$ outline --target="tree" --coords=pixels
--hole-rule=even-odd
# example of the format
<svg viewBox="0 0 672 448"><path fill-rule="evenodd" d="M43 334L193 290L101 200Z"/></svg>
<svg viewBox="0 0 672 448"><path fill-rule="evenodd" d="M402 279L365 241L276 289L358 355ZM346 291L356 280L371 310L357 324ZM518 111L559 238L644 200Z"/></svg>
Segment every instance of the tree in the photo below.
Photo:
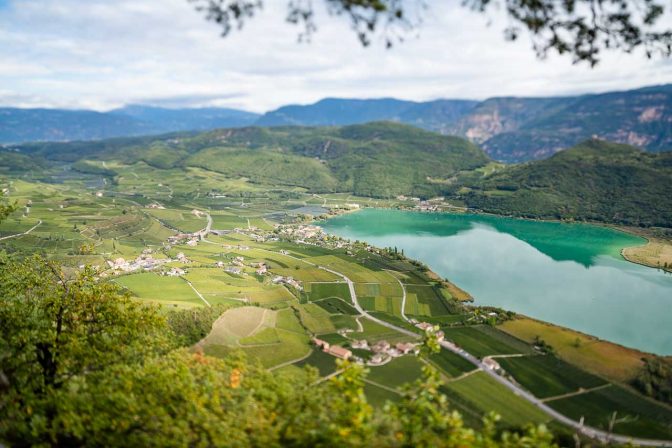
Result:
<svg viewBox="0 0 672 448"><path fill-rule="evenodd" d="M117 364L132 365L140 362L149 355L163 353L169 348L165 323L156 310L141 304L120 293L114 284L98 281L93 270L89 268L70 277L56 264L37 256L21 261L10 260L6 255L0 253L0 389L0 440L30 444L59 440L59 435L54 426L60 394L66 392L80 381L84 375L91 375Z"/></svg>
<svg viewBox="0 0 672 448"><path fill-rule="evenodd" d="M3 202L2 203L3 194L1 190L0 193L0 223L10 215L8 214L10 214L16 210L16 203L12 204L7 204Z"/></svg>
<svg viewBox="0 0 672 448"><path fill-rule="evenodd" d="M593 66L599 62L600 53L604 50L620 50L628 53L642 47L649 59L656 54L668 57L672 54L672 27L661 24L665 11L664 3L659 0L534 0L504 0L500 3L490 0L466 0L460 4L482 13L487 13L502 6L511 24L505 31L505 39L516 40L524 30L530 34L534 51L541 59L551 52L570 55L575 62L586 62ZM362 46L369 45L376 33L380 34L385 45L390 47L403 40L412 31L420 25L423 13L431 7L426 0L323 0L330 15L347 17ZM188 0L210 20L220 24L224 37L236 28L240 28L263 7L263 0ZM301 26L300 40L308 40L317 29L315 11L311 0L288 0L286 20L290 23Z"/></svg>

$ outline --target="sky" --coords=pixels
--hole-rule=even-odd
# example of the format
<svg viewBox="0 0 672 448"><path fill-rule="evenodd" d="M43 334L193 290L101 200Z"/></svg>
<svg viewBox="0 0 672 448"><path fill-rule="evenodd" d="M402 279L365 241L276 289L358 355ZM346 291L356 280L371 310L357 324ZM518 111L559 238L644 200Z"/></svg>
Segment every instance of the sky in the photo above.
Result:
<svg viewBox="0 0 672 448"><path fill-rule="evenodd" d="M220 106L263 112L287 104L307 104L326 97L368 98L391 97L421 101L442 98L483 99L494 96L551 96L619 90L672 82L672 59L647 60L642 54L609 53L596 68L572 64L571 58L554 56L538 60L526 35L513 43L503 40L504 22L496 15L485 16L460 7L461 0L431 2L420 28L402 43L389 50L379 41L363 49L344 18L330 17L318 7L317 30L310 43L297 43L300 29L285 22L287 0L266 0L264 10L243 28L222 39L217 25L205 21L187 0L0 0L0 106L71 108L105 110L136 103L176 107Z"/></svg>

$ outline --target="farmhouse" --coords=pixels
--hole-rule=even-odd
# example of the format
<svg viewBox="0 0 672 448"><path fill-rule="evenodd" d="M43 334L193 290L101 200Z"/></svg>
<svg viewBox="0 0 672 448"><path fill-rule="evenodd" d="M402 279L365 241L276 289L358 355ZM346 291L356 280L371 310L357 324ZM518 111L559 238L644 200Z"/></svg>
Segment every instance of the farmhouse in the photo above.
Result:
<svg viewBox="0 0 672 448"><path fill-rule="evenodd" d="M181 276L185 274L185 272L184 270L180 268L174 267L167 272L166 275L171 276Z"/></svg>
<svg viewBox="0 0 672 448"><path fill-rule="evenodd" d="M242 272L242 268L238 267L227 267L226 269L225 267L225 272L233 274L240 275Z"/></svg>
<svg viewBox="0 0 672 448"><path fill-rule="evenodd" d="M331 346L328 351L328 353L334 356L342 359L346 359L346 360L352 357L352 352L349 350L339 346Z"/></svg>
<svg viewBox="0 0 672 448"><path fill-rule="evenodd" d="M351 342L351 347L355 349L369 349L369 346L368 341L364 340L355 340Z"/></svg>
<svg viewBox="0 0 672 448"><path fill-rule="evenodd" d="M381 340L372 346L371 349L374 353L383 353L387 352L390 348L390 344L386 341L385 340Z"/></svg>
<svg viewBox="0 0 672 448"><path fill-rule="evenodd" d="M285 284L291 286L300 291L303 290L301 283L291 277L275 276L272 281L275 284Z"/></svg>
<svg viewBox="0 0 672 448"><path fill-rule="evenodd" d="M330 346L331 345L327 342L317 338L313 338L313 342L317 347L322 349L325 352L329 350Z"/></svg>
<svg viewBox="0 0 672 448"><path fill-rule="evenodd" d="M412 353L416 354L420 351L419 350L417 346L418 345L408 342L404 343L397 343L395 346L396 350L405 355L408 354Z"/></svg>
<svg viewBox="0 0 672 448"><path fill-rule="evenodd" d="M418 328L424 331L426 331L434 327L433 326L433 325L429 323L425 322L421 322L414 325Z"/></svg>
<svg viewBox="0 0 672 448"><path fill-rule="evenodd" d="M385 353L376 353L370 358L369 363L371 365L379 365L385 363L389 358L389 356Z"/></svg>
<svg viewBox="0 0 672 448"><path fill-rule="evenodd" d="M501 368L497 361L496 361L490 357L487 357L483 359L483 365L487 368L491 370L498 370Z"/></svg>

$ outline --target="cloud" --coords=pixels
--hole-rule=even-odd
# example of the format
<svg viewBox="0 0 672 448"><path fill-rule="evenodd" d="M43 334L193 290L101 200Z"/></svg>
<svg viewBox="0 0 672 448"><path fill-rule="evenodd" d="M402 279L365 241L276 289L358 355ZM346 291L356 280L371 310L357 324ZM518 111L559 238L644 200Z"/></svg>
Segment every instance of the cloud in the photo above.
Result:
<svg viewBox="0 0 672 448"><path fill-rule="evenodd" d="M485 17L458 6L457 2L433 2L417 35L389 51L379 44L363 49L345 20L318 10L318 31L309 44L297 43L298 29L284 22L286 0L267 0L265 9L252 21L223 40L216 25L206 22L186 0L14 0L3 7L0 2L0 83L4 92L0 100L5 105L37 104L47 106L108 109L131 103L240 107L259 112L285 104L311 102L327 96L360 97L395 97L419 100L439 98L481 98L506 95L560 95L636 87L643 85L672 82L672 63L646 60L642 55L609 54L596 69L573 65L568 58L551 57L543 61L536 59L526 38L514 43L504 42L500 17Z"/></svg>

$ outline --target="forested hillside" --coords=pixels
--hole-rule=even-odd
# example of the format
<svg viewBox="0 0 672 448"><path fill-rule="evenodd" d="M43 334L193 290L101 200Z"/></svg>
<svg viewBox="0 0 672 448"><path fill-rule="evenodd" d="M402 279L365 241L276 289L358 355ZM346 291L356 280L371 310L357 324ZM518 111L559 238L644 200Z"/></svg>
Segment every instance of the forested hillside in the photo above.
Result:
<svg viewBox="0 0 672 448"><path fill-rule="evenodd" d="M490 160L478 147L461 138L444 136L397 123L380 122L339 128L249 128L220 130L199 134L177 134L155 138L120 139L98 142L85 142L23 145L14 147L18 151L54 160L73 162L81 159L116 160L126 163L144 162L156 168L199 167L234 177L245 177L256 183L302 187L314 192L353 192L358 195L378 197L392 197L402 194L430 196L436 192L436 186L428 178L447 178L462 170L471 170L487 164Z"/></svg>
<svg viewBox="0 0 672 448"><path fill-rule="evenodd" d="M596 140L589 140L568 150L560 152L549 159L508 168L473 184L462 196L469 206L500 214L538 218L581 219L617 223L636 226L672 226L672 196L669 189L672 184L672 152L654 154L643 152L633 147Z"/></svg>

